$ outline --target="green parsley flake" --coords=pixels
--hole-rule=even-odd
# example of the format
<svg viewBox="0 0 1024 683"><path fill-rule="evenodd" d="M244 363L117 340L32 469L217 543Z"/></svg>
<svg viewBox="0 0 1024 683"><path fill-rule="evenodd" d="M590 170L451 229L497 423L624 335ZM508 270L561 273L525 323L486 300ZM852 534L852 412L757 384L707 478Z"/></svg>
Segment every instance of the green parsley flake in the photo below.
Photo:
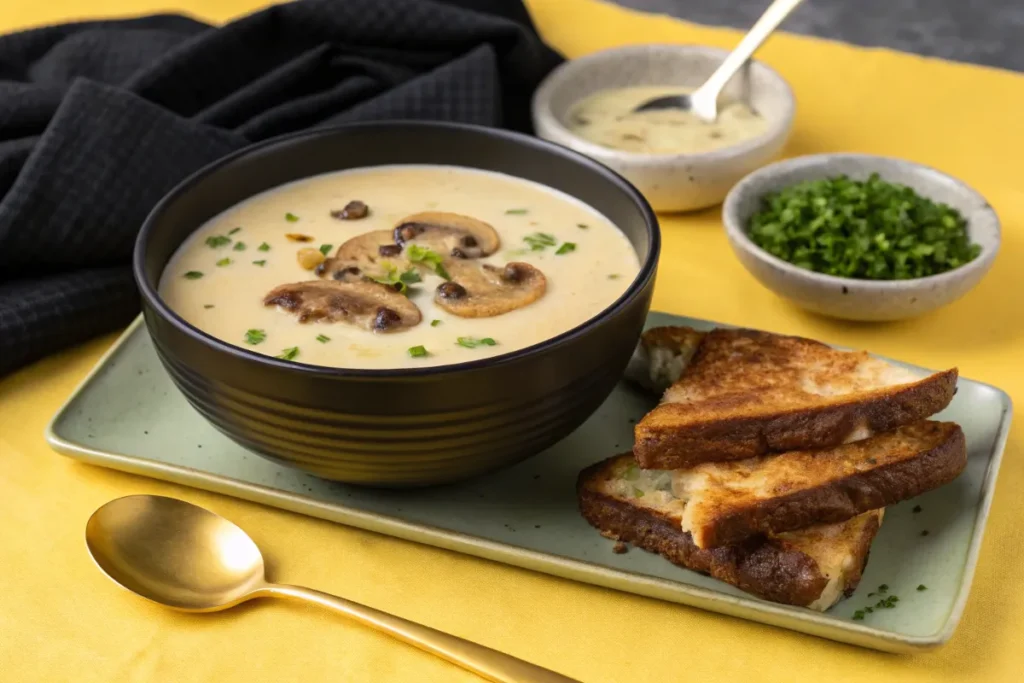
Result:
<svg viewBox="0 0 1024 683"><path fill-rule="evenodd" d="M418 272L414 269L410 269L400 273L395 265L387 261L382 261L381 265L385 270L384 274L376 277L371 277L374 281L391 287L405 295L408 291L408 285L420 282L421 280Z"/></svg>
<svg viewBox="0 0 1024 683"><path fill-rule="evenodd" d="M319 251L325 256L327 256L334 246L331 244L324 244L320 246Z"/></svg>
<svg viewBox="0 0 1024 683"><path fill-rule="evenodd" d="M493 346L498 343L492 338L483 338L479 339L472 337L458 337L456 344L468 348L475 348L481 346Z"/></svg>
<svg viewBox="0 0 1024 683"><path fill-rule="evenodd" d="M419 357L424 357L428 355L428 353L424 346L420 345L418 346L410 347L408 350L410 357L418 358Z"/></svg>
<svg viewBox="0 0 1024 683"><path fill-rule="evenodd" d="M204 309L211 309L215 307L213 304L205 304L204 307Z"/></svg>
<svg viewBox="0 0 1024 683"><path fill-rule="evenodd" d="M299 347L295 346L282 350L282 353L276 356L277 358L287 360L292 360L296 358L299 354Z"/></svg>
<svg viewBox="0 0 1024 683"><path fill-rule="evenodd" d="M264 252L268 251L272 248L271 247L267 242L263 242L258 248L258 251Z"/></svg>
<svg viewBox="0 0 1024 683"><path fill-rule="evenodd" d="M262 343L266 338L266 332L262 329L248 329L245 334L245 341L251 345L256 345Z"/></svg>
<svg viewBox="0 0 1024 683"><path fill-rule="evenodd" d="M443 265L443 257L433 250L418 245L412 244L405 250L405 254L411 263L419 263L428 266L439 276L446 280L450 280L450 276L447 272Z"/></svg>
<svg viewBox="0 0 1024 683"><path fill-rule="evenodd" d="M916 590L920 592L923 591L927 590L927 586L923 585L925 584L919 584Z"/></svg>
<svg viewBox="0 0 1024 683"><path fill-rule="evenodd" d="M194 280L202 278L205 275L199 271L189 271L184 273L183 277L187 279Z"/></svg>
<svg viewBox="0 0 1024 683"><path fill-rule="evenodd" d="M878 591L883 593L887 591L888 591L889 587L887 584L881 584L878 589Z"/></svg>
<svg viewBox="0 0 1024 683"><path fill-rule="evenodd" d="M246 248L246 244L243 242L236 242L232 249L235 251L244 251Z"/></svg>
<svg viewBox="0 0 1024 683"><path fill-rule="evenodd" d="M562 255L567 254L573 252L576 248L576 244L569 242L565 242L556 250L555 255Z"/></svg>
<svg viewBox="0 0 1024 683"><path fill-rule="evenodd" d="M875 280L899 280L925 277L955 269L979 256L980 247L969 240L966 218L950 206L933 202L905 186L887 182L874 173L864 182L843 176L802 182L763 197L760 211L749 220L749 234L754 243L769 253L804 269L841 277Z"/></svg>
<svg viewBox="0 0 1024 683"><path fill-rule="evenodd" d="M518 208L514 209L510 209L505 211L505 215L524 215L528 213L528 210L524 208Z"/></svg>
<svg viewBox="0 0 1024 683"><path fill-rule="evenodd" d="M852 617L855 620L863 620L865 616L865 614L864 610L859 610L855 611Z"/></svg>
<svg viewBox="0 0 1024 683"><path fill-rule="evenodd" d="M579 229L583 229L584 230L589 229L589 225L588 225L584 223L578 223L577 226Z"/></svg>
<svg viewBox="0 0 1024 683"><path fill-rule="evenodd" d="M233 263L232 259L226 257L221 259L216 262L216 266L221 267L227 266Z"/></svg>
<svg viewBox="0 0 1024 683"><path fill-rule="evenodd" d="M252 261L252 264L262 267L266 265L266 260L264 259L260 259L262 260L256 260Z"/></svg>
<svg viewBox="0 0 1024 683"><path fill-rule="evenodd" d="M218 248L230 244L232 240L228 237L223 235L217 235L206 238L205 243L209 248Z"/></svg>
<svg viewBox="0 0 1024 683"><path fill-rule="evenodd" d="M326 343L332 340L330 339L332 338L325 336L327 335L320 334L315 337L318 342L322 343Z"/></svg>
<svg viewBox="0 0 1024 683"><path fill-rule="evenodd" d="M286 216L285 217L286 221L294 223L295 222L299 221L299 217L296 215L289 212L284 215Z"/></svg>
<svg viewBox="0 0 1024 683"><path fill-rule="evenodd" d="M432 327L436 327L441 324L442 324L442 321L438 319L435 319L431 321L430 326Z"/></svg>
<svg viewBox="0 0 1024 683"><path fill-rule="evenodd" d="M523 239L529 246L532 251L542 251L547 248L555 246L557 242L556 238L551 234L538 232L525 236Z"/></svg>
<svg viewBox="0 0 1024 683"><path fill-rule="evenodd" d="M609 280L615 280L620 278L619 274L612 273L614 274L610 274L607 276Z"/></svg>
<svg viewBox="0 0 1024 683"><path fill-rule="evenodd" d="M242 227L236 227L232 229L226 234L231 235L235 234L240 231L241 231Z"/></svg>

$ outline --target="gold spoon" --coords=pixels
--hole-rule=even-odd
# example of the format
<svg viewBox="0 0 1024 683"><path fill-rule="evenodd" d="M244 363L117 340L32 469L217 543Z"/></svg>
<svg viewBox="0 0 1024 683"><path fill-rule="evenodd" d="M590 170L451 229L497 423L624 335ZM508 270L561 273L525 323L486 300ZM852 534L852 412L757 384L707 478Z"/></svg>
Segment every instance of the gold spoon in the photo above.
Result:
<svg viewBox="0 0 1024 683"><path fill-rule="evenodd" d="M254 598L271 597L308 601L352 618L497 683L580 683L567 677L500 652L372 608L322 592L300 587L266 582L264 562L258 547L241 528L208 510L178 499L149 495L134 495L114 500L97 509L86 525L86 544L98 567L113 581L144 598L185 612L210 612L222 610Z"/></svg>

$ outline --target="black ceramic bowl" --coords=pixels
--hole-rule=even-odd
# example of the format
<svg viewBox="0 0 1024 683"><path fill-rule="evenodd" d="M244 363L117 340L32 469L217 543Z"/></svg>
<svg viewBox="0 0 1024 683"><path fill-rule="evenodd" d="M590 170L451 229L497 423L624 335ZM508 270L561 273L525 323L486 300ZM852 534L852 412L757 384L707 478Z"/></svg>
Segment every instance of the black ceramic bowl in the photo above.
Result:
<svg viewBox="0 0 1024 683"><path fill-rule="evenodd" d="M637 343L650 303L660 245L656 219L643 197L617 174L577 153L531 137L498 130L460 125L400 122L348 126L288 136L256 145L212 164L183 182L158 204L142 226L134 254L134 272L142 297L145 320L159 357L188 401L213 425L240 444L264 456L329 479L351 483L395 487L451 482L508 465L541 451L574 431L605 399L619 379ZM402 163L443 164L491 170L536 181L577 197L604 214L623 231L639 255L643 267L623 295L601 314L564 334L525 349L474 362L409 370L346 370L278 360L225 343L188 324L167 307L156 291L163 268L180 244L204 222L238 202L276 186L305 177L349 168Z"/></svg>

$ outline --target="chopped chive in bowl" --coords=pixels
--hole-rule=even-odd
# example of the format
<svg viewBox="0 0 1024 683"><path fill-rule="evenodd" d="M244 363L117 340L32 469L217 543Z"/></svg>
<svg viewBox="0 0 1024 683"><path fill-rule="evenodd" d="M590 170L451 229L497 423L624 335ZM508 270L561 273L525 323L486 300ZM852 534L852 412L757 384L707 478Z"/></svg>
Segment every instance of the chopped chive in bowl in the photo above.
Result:
<svg viewBox="0 0 1024 683"><path fill-rule="evenodd" d="M759 211L749 219L748 236L761 249L800 268L837 277L871 280L900 280L927 277L958 268L977 257L982 249L969 238L966 220L958 210L922 196L908 186L889 182L874 173L866 181L855 180L843 175L797 183L762 197Z"/></svg>

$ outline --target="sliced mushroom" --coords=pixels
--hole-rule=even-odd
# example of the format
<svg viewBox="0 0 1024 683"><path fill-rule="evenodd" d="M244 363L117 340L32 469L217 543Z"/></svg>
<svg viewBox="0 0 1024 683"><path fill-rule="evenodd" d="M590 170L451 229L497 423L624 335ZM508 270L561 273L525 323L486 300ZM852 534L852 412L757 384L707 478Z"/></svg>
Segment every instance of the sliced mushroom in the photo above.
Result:
<svg viewBox="0 0 1024 683"><path fill-rule="evenodd" d="M393 332L417 325L423 317L417 306L407 298L388 287L371 281L346 282L313 280L281 285L270 291L264 298L265 306L277 306L286 311L297 315L300 323L319 322L343 322L376 332Z"/></svg>
<svg viewBox="0 0 1024 683"><path fill-rule="evenodd" d="M421 212L403 218L395 227L393 233L393 241L401 245L411 242L430 248L446 258L451 257L463 259L479 258L496 252L500 246L500 238L494 228L489 224L472 217L448 212Z"/></svg>
<svg viewBox="0 0 1024 683"><path fill-rule="evenodd" d="M468 318L493 317L524 307L539 299L546 292L546 279L543 273L532 265L520 262L510 262L503 267L491 265L457 261L449 265L451 280L439 285L435 293L435 302L443 309L457 316Z"/></svg>
<svg viewBox="0 0 1024 683"><path fill-rule="evenodd" d="M340 246L334 256L325 260L316 270L316 274L322 278L346 281L358 280L364 275L376 277L383 275L384 268L379 266L383 260L402 270L409 266L401 256L402 247L394 243L391 231L373 231L353 237Z"/></svg>

